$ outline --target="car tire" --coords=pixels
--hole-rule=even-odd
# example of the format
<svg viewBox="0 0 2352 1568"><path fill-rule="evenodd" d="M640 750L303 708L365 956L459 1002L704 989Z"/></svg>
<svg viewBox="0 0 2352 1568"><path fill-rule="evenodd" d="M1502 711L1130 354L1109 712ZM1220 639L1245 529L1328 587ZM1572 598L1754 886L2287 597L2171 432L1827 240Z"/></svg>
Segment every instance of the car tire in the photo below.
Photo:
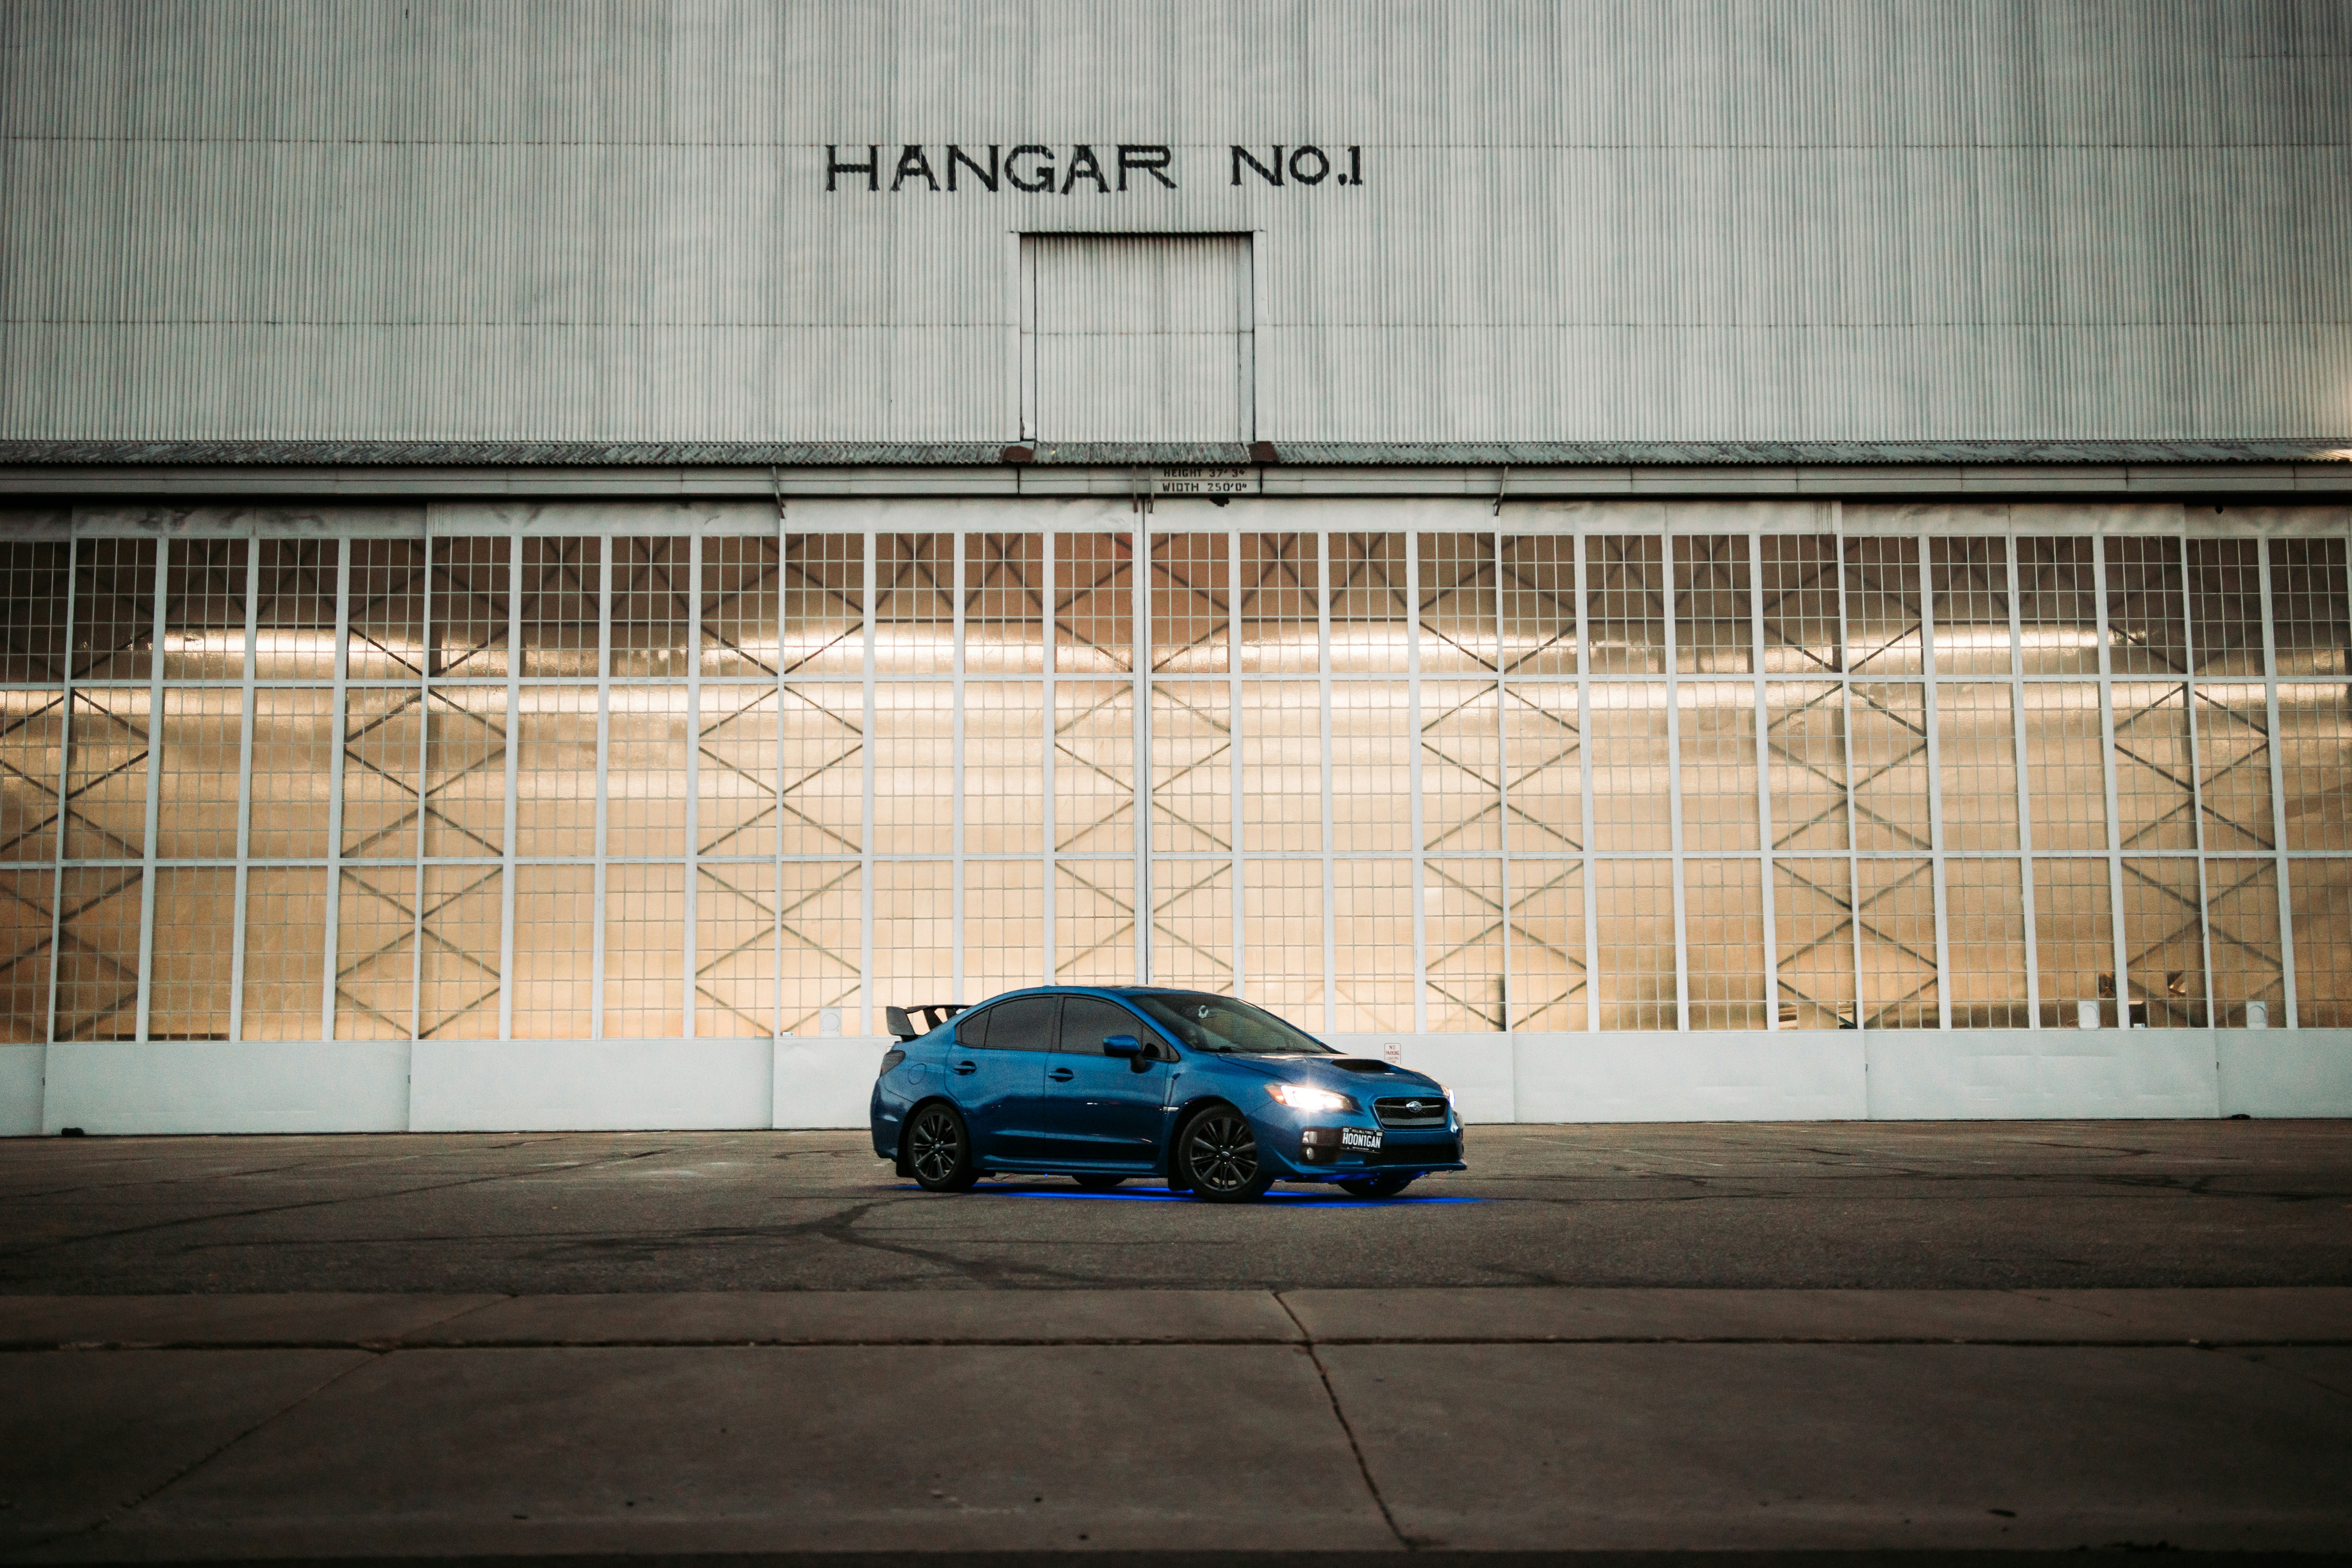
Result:
<svg viewBox="0 0 2352 1568"><path fill-rule="evenodd" d="M970 1189L979 1175L968 1126L953 1107L937 1100L918 1110L908 1122L906 1134L907 1163L919 1185L930 1192L959 1192Z"/></svg>
<svg viewBox="0 0 2352 1568"><path fill-rule="evenodd" d="M1339 1181L1337 1185L1344 1192L1357 1198L1380 1199L1396 1196L1404 1191L1417 1177L1417 1173L1384 1173Z"/></svg>
<svg viewBox="0 0 2352 1568"><path fill-rule="evenodd" d="M1248 1203L1261 1198L1274 1182L1274 1172L1259 1160L1254 1131L1246 1118L1238 1110L1219 1104L1204 1110L1189 1121L1179 1140L1176 1163L1193 1195L1211 1203Z"/></svg>
<svg viewBox="0 0 2352 1568"><path fill-rule="evenodd" d="M1126 1179L1125 1175L1107 1173L1083 1173L1071 1174L1073 1181L1083 1189L1095 1192L1109 1191L1120 1185Z"/></svg>

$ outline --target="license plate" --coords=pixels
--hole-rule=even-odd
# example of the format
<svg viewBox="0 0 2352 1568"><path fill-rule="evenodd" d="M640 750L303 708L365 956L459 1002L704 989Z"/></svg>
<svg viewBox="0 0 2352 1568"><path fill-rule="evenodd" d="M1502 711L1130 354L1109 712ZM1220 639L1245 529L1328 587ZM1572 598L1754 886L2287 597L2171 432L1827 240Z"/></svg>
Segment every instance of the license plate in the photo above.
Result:
<svg viewBox="0 0 2352 1568"><path fill-rule="evenodd" d="M1379 1130L1347 1127L1340 1130L1341 1145L1345 1148L1361 1150L1377 1150L1381 1147L1382 1134Z"/></svg>

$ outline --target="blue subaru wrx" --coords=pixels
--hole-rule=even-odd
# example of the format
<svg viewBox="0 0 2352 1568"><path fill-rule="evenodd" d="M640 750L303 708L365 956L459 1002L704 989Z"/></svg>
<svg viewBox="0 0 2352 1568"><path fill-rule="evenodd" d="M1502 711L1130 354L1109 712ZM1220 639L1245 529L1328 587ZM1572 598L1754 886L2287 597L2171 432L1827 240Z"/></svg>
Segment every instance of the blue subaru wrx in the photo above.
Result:
<svg viewBox="0 0 2352 1568"><path fill-rule="evenodd" d="M1008 993L970 1008L918 1008L929 1028L919 1033L903 1008L889 1009L897 1047L885 1055L870 1103L875 1151L929 1191L962 1191L988 1173L1066 1173L1086 1188L1108 1189L1131 1177L1165 1175L1169 1186L1213 1202L1253 1202L1276 1180L1333 1183L1357 1197L1391 1197L1429 1172L1462 1169L1462 1126L1444 1088L1427 1077L1380 1060L1345 1056L1263 1009L1219 994L1174 989L1049 987Z"/></svg>

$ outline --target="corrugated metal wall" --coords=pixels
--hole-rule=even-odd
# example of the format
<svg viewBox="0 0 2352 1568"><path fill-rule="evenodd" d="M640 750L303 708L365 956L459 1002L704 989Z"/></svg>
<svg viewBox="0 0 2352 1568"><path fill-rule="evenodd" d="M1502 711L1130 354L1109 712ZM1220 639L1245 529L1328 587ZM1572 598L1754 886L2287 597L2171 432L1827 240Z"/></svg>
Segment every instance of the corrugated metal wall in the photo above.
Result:
<svg viewBox="0 0 2352 1568"><path fill-rule="evenodd" d="M2179 0L2140 5L2034 0L636 0L604 5L71 0L0 7L0 437L233 437L922 439L1011 437L1018 426L1013 232L1255 231L1257 435L1276 440L2054 438L2335 436L2352 420L2352 6L2340 0ZM1179 188L887 190L900 145L972 147L1168 142ZM1228 146L1362 148L1362 184L1232 182ZM880 191L825 189L825 145L881 146Z"/></svg>
<svg viewBox="0 0 2352 1568"><path fill-rule="evenodd" d="M1031 290L1023 325L1029 363L1024 374L1034 384L1034 415L1024 432L1047 441L1244 441L1251 438L1250 338L1253 315L1249 238L1242 236L1198 237L1055 236L1039 237L1024 247L1024 286Z"/></svg>

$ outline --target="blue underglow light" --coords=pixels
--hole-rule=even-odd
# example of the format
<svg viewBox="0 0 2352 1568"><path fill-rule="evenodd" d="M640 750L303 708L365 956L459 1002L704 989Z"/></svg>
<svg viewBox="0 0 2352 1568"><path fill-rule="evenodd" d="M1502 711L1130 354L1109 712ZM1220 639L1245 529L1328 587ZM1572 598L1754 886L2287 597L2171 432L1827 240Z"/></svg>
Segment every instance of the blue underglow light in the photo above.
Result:
<svg viewBox="0 0 2352 1568"><path fill-rule="evenodd" d="M1163 1190L1105 1191L1034 1187L1016 1187L982 1184L972 1188L965 1194L1071 1201L1195 1202L1191 1194ZM1476 1204L1486 1200L1471 1195L1402 1195L1382 1199L1359 1198L1335 1192L1328 1195L1310 1192L1268 1192L1260 1201L1319 1208L1393 1208L1401 1206ZM915 1192L924 1190L913 1184L901 1184L898 1190Z"/></svg>

